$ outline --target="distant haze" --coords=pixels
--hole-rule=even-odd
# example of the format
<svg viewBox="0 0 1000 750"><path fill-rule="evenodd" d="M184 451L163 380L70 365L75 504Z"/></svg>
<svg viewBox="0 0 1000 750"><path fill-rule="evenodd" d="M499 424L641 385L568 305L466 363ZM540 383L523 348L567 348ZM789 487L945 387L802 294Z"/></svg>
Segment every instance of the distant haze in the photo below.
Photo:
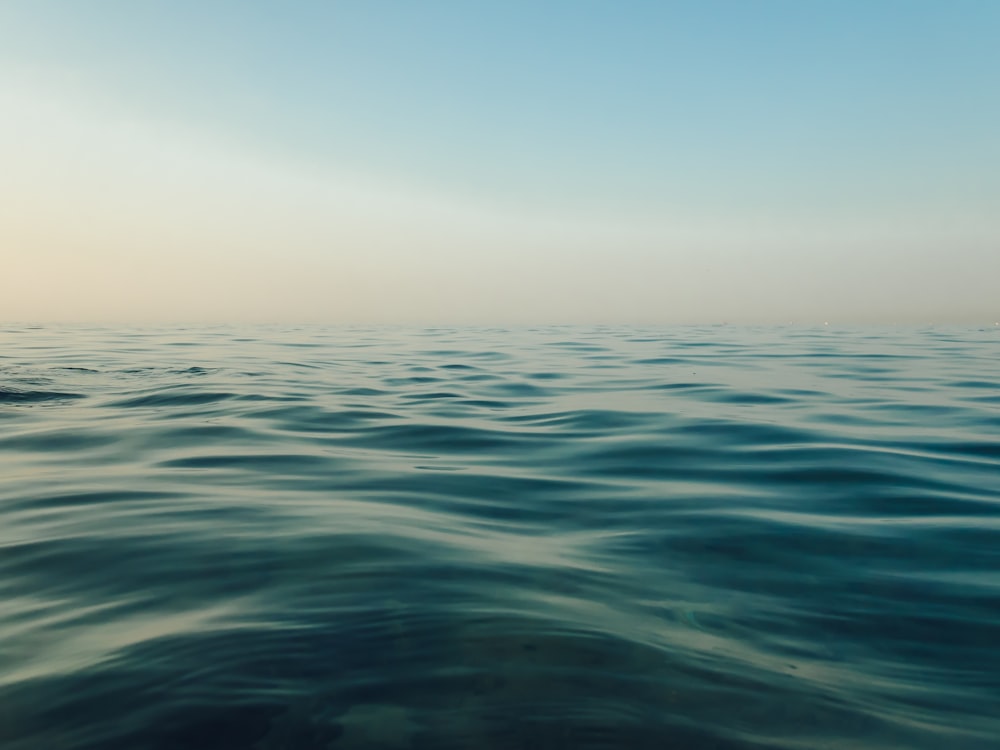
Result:
<svg viewBox="0 0 1000 750"><path fill-rule="evenodd" d="M897 0L813 3L784 0L471 2L390 0L259 2L6 0L0 11L0 321L217 321L450 323L611 322L995 322L1000 311L1000 2Z"/></svg>

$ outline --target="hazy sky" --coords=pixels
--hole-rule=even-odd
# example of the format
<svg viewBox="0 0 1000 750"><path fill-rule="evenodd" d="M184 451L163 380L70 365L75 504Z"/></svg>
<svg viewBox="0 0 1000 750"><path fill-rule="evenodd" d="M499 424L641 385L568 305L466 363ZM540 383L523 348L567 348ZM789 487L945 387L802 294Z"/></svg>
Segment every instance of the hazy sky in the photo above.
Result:
<svg viewBox="0 0 1000 750"><path fill-rule="evenodd" d="M0 0L0 320L426 322L458 323L772 321L994 322L1000 315L1000 3L996 0L545 0L497 2L493 0Z"/></svg>

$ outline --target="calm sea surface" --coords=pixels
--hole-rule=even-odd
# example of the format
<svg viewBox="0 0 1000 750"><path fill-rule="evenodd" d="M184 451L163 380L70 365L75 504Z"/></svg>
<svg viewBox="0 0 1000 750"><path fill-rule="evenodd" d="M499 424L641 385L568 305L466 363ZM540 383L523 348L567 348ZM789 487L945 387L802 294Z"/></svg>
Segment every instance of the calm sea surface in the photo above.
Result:
<svg viewBox="0 0 1000 750"><path fill-rule="evenodd" d="M6 750L606 750L899 749L994 750L1000 746L1000 328L632 328L442 329L242 327L132 329L6 326L0 329L0 745Z"/></svg>

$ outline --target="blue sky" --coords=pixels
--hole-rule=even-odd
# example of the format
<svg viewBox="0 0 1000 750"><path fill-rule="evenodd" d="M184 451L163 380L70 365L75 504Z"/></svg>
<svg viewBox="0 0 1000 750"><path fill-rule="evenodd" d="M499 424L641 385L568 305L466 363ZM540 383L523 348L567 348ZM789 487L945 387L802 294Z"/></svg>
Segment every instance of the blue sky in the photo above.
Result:
<svg viewBox="0 0 1000 750"><path fill-rule="evenodd" d="M993 322L1000 308L1000 3L896 1L508 2L165 2L8 0L0 8L0 156L10 167L0 179L0 241L17 273L0 282L0 317L9 319L294 320L341 322L625 322L754 321Z"/></svg>

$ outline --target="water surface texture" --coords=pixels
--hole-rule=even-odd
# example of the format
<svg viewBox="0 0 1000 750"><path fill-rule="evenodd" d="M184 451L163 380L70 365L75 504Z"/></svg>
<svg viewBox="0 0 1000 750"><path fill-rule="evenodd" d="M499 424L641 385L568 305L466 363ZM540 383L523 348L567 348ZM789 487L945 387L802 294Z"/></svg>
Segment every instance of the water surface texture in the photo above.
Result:
<svg viewBox="0 0 1000 750"><path fill-rule="evenodd" d="M523 750L990 749L1000 744L1000 329L670 328L427 329L246 327L135 329L6 326L0 330L0 744L7 750L451 750Z"/></svg>

